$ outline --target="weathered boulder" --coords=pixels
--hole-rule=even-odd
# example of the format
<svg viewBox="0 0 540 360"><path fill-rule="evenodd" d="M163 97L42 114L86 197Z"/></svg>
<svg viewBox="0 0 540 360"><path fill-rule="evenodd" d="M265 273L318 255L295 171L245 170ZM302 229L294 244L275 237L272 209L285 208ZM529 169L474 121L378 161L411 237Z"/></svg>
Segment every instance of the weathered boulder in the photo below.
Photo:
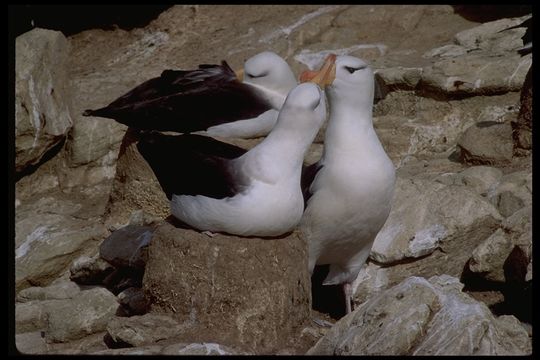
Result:
<svg viewBox="0 0 540 360"><path fill-rule="evenodd" d="M497 207L499 211L504 217L508 217L520 209L531 204L532 202L532 174L531 170L520 170L503 176L498 183L491 187L487 194L487 197L491 203Z"/></svg>
<svg viewBox="0 0 540 360"><path fill-rule="evenodd" d="M23 354L43 354L47 352L48 348L46 341L42 335L42 331L35 331L31 332L27 332L15 335L15 344L18 351Z"/></svg>
<svg viewBox="0 0 540 360"><path fill-rule="evenodd" d="M419 87L431 91L448 95L488 95L520 90L532 60L530 54L522 58L515 50L522 46L521 36L525 33L525 28L507 29L524 21L528 16L519 18L503 19L486 23L470 29L462 31L455 35L455 44L447 45L431 50L424 54L424 58L433 58L435 63L424 68Z"/></svg>
<svg viewBox="0 0 540 360"><path fill-rule="evenodd" d="M267 239L238 237L219 234L212 238L193 230L177 228L164 221L156 230L149 248L149 256L143 280L143 286L152 303L151 313L167 313L181 321L188 319L193 323L184 336L188 341L217 342L225 345L246 347L258 353L270 351L277 348L301 327L310 318L310 283L307 267L307 243L295 232L286 237Z"/></svg>
<svg viewBox="0 0 540 360"><path fill-rule="evenodd" d="M152 239L153 231L152 227L132 225L129 225L115 231L100 244L100 257L112 265L117 268L144 268L147 260L147 247Z"/></svg>
<svg viewBox="0 0 540 360"><path fill-rule="evenodd" d="M64 140L72 125L71 106L73 92L68 74L68 59L70 52L69 42L61 32L36 28L17 37L15 43L15 51L16 57L15 68L15 169L17 173L33 165L38 164L44 155L56 145Z"/></svg>
<svg viewBox="0 0 540 360"><path fill-rule="evenodd" d="M411 277L399 284L371 298L350 314L338 321L318 343L308 351L307 355L505 355L530 354L532 350L531 342L526 331L514 317L495 318L488 307L460 291L463 286L458 279L447 275L429 278Z"/></svg>
<svg viewBox="0 0 540 360"><path fill-rule="evenodd" d="M136 347L113 349L100 350L98 351L89 353L92 355L109 355L113 356L118 355L159 355L163 347L159 345L150 345L148 346Z"/></svg>
<svg viewBox="0 0 540 360"><path fill-rule="evenodd" d="M68 268L74 258L97 244L97 242L105 236L106 232L103 225L74 218L66 218L62 215L52 214L39 214L32 218L25 218L20 221L16 222L16 242L20 241L20 245L16 248L15 265L15 278L16 290L19 291L30 286L45 286L51 283L60 273Z"/></svg>
<svg viewBox="0 0 540 360"><path fill-rule="evenodd" d="M75 283L70 281L62 281L55 284L51 285L47 287L32 287L22 290L17 294L16 301L19 302L25 302L37 300L49 300L68 299L72 298L77 295L81 291L79 286Z"/></svg>
<svg viewBox="0 0 540 360"><path fill-rule="evenodd" d="M513 152L512 129L510 123L480 122L468 128L458 140L458 147L460 151L460 160L466 163L480 165L507 164L512 160Z"/></svg>
<svg viewBox="0 0 540 360"><path fill-rule="evenodd" d="M164 355L249 355L248 353L226 346L215 343L178 343L180 344L175 344L164 347L160 354Z"/></svg>
<svg viewBox="0 0 540 360"><path fill-rule="evenodd" d="M135 315L142 315L148 312L150 306L150 302L146 297L144 291L140 288L132 287L125 290L118 294L118 300L124 311L128 316Z"/></svg>
<svg viewBox="0 0 540 360"><path fill-rule="evenodd" d="M492 224L502 220L497 211L491 203L465 186L447 185L419 178L402 178L398 176L396 184L395 197L389 217L376 238L369 258L381 263L386 264L409 258L417 258L430 254L438 248L454 248L459 245L454 243L462 234L470 232L476 228Z"/></svg>
<svg viewBox="0 0 540 360"><path fill-rule="evenodd" d="M30 301L22 303L15 303L15 332L18 333L32 332L38 330L42 330L46 327L49 305L55 301L52 300L48 301Z"/></svg>
<svg viewBox="0 0 540 360"><path fill-rule="evenodd" d="M527 19L531 17L529 14L524 16L515 18L505 18L485 23L470 29L464 30L455 35L455 43L462 46L470 50L475 49L488 50L497 53L516 50L523 45L521 38L527 29L519 28L509 29L509 28L520 24Z"/></svg>
<svg viewBox="0 0 540 360"><path fill-rule="evenodd" d="M141 316L123 317L114 317L107 325L107 332L114 342L136 347L146 345L151 345L159 341L178 336L182 332L186 325L179 323L171 317L164 315L150 314L146 314Z"/></svg>
<svg viewBox="0 0 540 360"><path fill-rule="evenodd" d="M510 266L515 266L509 263L509 257L515 246L519 247L525 259L525 263L522 267L518 281L527 281L526 276L527 271L526 267L532 260L532 208L530 205L518 211L504 220L499 228L474 249L468 267L471 272L476 273L478 277L491 281L503 283L515 279L507 279L509 273L504 269Z"/></svg>
<svg viewBox="0 0 540 360"><path fill-rule="evenodd" d="M114 315L118 307L116 297L110 292L103 288L93 288L93 289L82 291L77 296L72 299L66 300L58 300L51 302L48 311L47 326L45 330L45 337L48 342L65 342L81 338L85 336L105 330L107 324Z"/></svg>
<svg viewBox="0 0 540 360"><path fill-rule="evenodd" d="M100 257L98 253L92 257L82 256L76 259L72 264L70 268L70 279L78 284L89 285L97 285L102 284L105 278L114 271L114 267Z"/></svg>

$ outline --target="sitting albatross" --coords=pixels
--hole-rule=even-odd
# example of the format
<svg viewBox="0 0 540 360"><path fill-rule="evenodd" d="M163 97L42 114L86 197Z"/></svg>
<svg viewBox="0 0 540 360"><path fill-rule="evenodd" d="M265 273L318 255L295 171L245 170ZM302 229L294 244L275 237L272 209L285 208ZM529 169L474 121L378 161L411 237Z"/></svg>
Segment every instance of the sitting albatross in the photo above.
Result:
<svg viewBox="0 0 540 360"><path fill-rule="evenodd" d="M293 230L300 221L304 208L304 203L301 185L301 172L305 153L315 137L326 116L326 108L324 94L317 85L309 83L299 85L289 93L280 112L275 126L264 140L248 151L204 136L190 134L171 136L155 133L143 134L138 144L139 151L152 168L162 187L171 201L171 213L179 220L201 231L220 232L244 236L278 236Z"/></svg>
<svg viewBox="0 0 540 360"><path fill-rule="evenodd" d="M139 85L107 106L96 110L86 110L82 115L110 118L131 127L144 130L172 131L181 133L204 132L211 136L247 138L263 136L267 135L274 126L280 109L289 91L297 85L296 78L287 63L275 53L267 51L256 55L246 61L243 69L236 74L224 60L221 65L201 65L195 70L166 70L158 77L149 80Z"/></svg>
<svg viewBox="0 0 540 360"><path fill-rule="evenodd" d="M351 286L369 255L374 239L389 215L395 180L395 168L384 150L373 128L372 111L374 92L374 75L372 69L363 61L355 57L330 55L326 60L325 67L333 63L333 70L324 72L331 75L325 80L328 85L325 90L328 97L329 113L328 125L325 134L323 155L320 160L306 169L303 174L303 181L306 203L306 209L300 224L300 230L309 243L309 270L312 274L315 265L330 264L330 270L322 285L332 285L343 284L346 302L346 312L351 313ZM308 80L317 72L304 72L301 77L301 81Z"/></svg>

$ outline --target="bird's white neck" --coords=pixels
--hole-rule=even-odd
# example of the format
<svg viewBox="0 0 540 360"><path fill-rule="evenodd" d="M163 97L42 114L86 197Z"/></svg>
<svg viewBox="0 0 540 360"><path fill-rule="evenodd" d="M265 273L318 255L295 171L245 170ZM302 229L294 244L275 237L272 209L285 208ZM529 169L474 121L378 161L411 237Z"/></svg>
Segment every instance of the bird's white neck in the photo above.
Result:
<svg viewBox="0 0 540 360"><path fill-rule="evenodd" d="M253 156L263 160L264 164L267 164L264 169L259 170L271 179L284 178L299 179L304 158L306 152L316 135L318 128L313 126L308 129L304 127L295 127L294 124L285 124L279 120L269 135L260 143L250 151Z"/></svg>
<svg viewBox="0 0 540 360"><path fill-rule="evenodd" d="M332 105L325 136L324 157L339 157L342 152L351 153L349 152L357 153L358 147L369 147L373 146L380 147L380 143L373 128L372 111L372 106L364 106L360 103L351 104L351 102L340 104L340 99L332 99Z"/></svg>

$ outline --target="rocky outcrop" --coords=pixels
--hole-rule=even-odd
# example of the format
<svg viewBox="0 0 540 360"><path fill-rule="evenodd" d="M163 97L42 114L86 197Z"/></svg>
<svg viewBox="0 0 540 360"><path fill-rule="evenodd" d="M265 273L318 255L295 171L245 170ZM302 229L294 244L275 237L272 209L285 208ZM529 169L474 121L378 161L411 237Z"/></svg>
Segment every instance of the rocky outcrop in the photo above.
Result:
<svg viewBox="0 0 540 360"><path fill-rule="evenodd" d="M165 221L156 230L149 248L149 256L142 284L152 304L151 313L166 313L183 322L188 321L192 322L184 337L189 333L198 341L217 342L227 345L239 345L258 353L276 349L300 328L310 318L310 285L307 270L307 244L295 233L285 237L269 239L243 238L218 234L214 238L193 230L177 228Z"/></svg>
<svg viewBox="0 0 540 360"><path fill-rule="evenodd" d="M64 342L81 338L85 336L105 330L108 322L114 315L118 307L118 304L114 295L107 290L102 288L96 288L81 292L79 295L70 300L60 300L51 303L48 311L47 326L45 330L45 337L48 342Z"/></svg>
<svg viewBox="0 0 540 360"><path fill-rule="evenodd" d="M441 247L446 251L450 248L463 248L456 243L463 234L472 232L476 228L493 225L502 219L495 207L487 200L465 186L448 185L420 178L398 178L395 189L396 194L389 217L375 240L370 257L381 264L390 264L405 259L422 257L430 254ZM462 239L470 244L471 239Z"/></svg>
<svg viewBox="0 0 540 360"><path fill-rule="evenodd" d="M531 343L526 331L514 316L494 317L485 305L473 299L461 291L463 285L455 278L444 275L430 278L411 277L392 288L382 292L370 299L353 312L337 322L335 326L308 351L307 355L488 355L531 354Z"/></svg>
<svg viewBox="0 0 540 360"><path fill-rule="evenodd" d="M16 290L18 291L30 286L47 286L64 271L68 269L73 259L82 254L93 251L99 240L106 236L107 232L102 224L95 218L91 220L81 219L78 215L81 205L67 201L55 204L55 199L51 197L43 197L29 206L22 206L18 209L15 221L15 242L16 246L15 257L16 270L15 277Z"/></svg>
<svg viewBox="0 0 540 360"><path fill-rule="evenodd" d="M508 164L512 158L513 154L513 150L512 131L510 123L482 122L472 126L465 131L458 141L458 146L460 150L460 160L466 163L478 165L492 165L498 163L504 163Z"/></svg>
<svg viewBox="0 0 540 360"><path fill-rule="evenodd" d="M179 323L170 317L165 315L147 314L140 316L133 316L128 318L124 317L115 317L107 324L107 332L114 342L120 343L128 346L139 347L137 346L149 345L177 336L182 333L186 325Z"/></svg>
<svg viewBox="0 0 540 360"><path fill-rule="evenodd" d="M71 112L73 96L73 92L67 66L70 54L70 44L61 32L42 29L35 29L17 37L15 47L16 54L15 69L16 78L15 83L15 169L17 173L38 164L46 153L65 140L73 122Z"/></svg>
<svg viewBox="0 0 540 360"><path fill-rule="evenodd" d="M72 354L303 354L323 336L342 332L352 334L336 352L466 353L476 346L476 353L502 353L521 354L530 352L530 344L513 316L490 318L485 308L457 290L462 286L406 279L412 276L428 278L443 274L460 278L466 285L465 292L489 305L495 314L513 314L521 321L532 322L532 164L530 155L532 128L532 84L531 57L516 54L525 28L507 29L521 22L525 17L476 24L462 17L450 6L305 5L245 6L184 5L171 7L143 29L90 30L65 38L55 32L38 29L21 36L16 43L16 212L15 216L16 346L23 353ZM301 245L294 233L287 238L267 240L219 235L214 238L162 222L169 213L169 205L154 175L136 150L137 134L110 119L82 117L83 110L104 106L142 82L160 74L165 69L187 69L225 59L234 70L255 53L270 49L283 56L296 74L317 67L328 53L348 54L366 59L376 71L379 90L374 108L374 127L397 169L398 179L394 210L370 259L354 283L354 305L364 312L364 326L348 329L317 312L309 313L309 286ZM160 241L146 266L137 233L129 235L126 224L161 229ZM383 295L402 282L415 291L403 290L406 308L394 297L395 309ZM304 162L313 163L321 157L325 128L322 127ZM165 315L183 329L173 335L159 323L143 320ZM470 322L447 310L451 298L471 315ZM100 243L109 236L117 241L112 254L100 253ZM262 139L226 140L249 150ZM362 344L355 330L372 340ZM40 55L25 62L19 59L29 54ZM457 319L453 323L444 317L450 313ZM142 290L143 273L148 280ZM441 338L449 341L432 345Z"/></svg>

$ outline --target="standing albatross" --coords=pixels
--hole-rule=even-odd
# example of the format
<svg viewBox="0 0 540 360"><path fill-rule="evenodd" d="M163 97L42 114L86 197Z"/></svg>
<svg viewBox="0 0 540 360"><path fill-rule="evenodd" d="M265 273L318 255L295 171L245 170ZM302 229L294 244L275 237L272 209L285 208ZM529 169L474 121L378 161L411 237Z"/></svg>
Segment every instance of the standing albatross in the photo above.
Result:
<svg viewBox="0 0 540 360"><path fill-rule="evenodd" d="M315 137L326 116L325 96L316 84L306 83L297 86L289 94L280 112L275 126L264 140L248 151L204 136L190 134L175 136L151 133L143 136L138 144L139 151L152 168L170 201L171 211L175 218L201 231L220 232L244 236L278 236L293 230L300 221L304 208L304 203L301 185L301 172L305 153Z"/></svg>
<svg viewBox="0 0 540 360"><path fill-rule="evenodd" d="M309 270L312 274L315 265L330 264L330 270L322 285L333 285L342 284L345 295L347 313L351 312L351 286L369 255L374 239L389 215L395 180L395 168L382 146L373 128L372 111L374 92L374 75L370 67L363 61L355 57L330 55L327 59L325 67L333 63L333 68L324 79L328 85L325 89L328 98L329 114L328 124L325 135L323 155L319 161L306 169L303 175L306 209L300 224L300 230L307 239L309 246ZM310 79L316 72L305 72L301 77L302 81Z"/></svg>
<svg viewBox="0 0 540 360"><path fill-rule="evenodd" d="M195 70L166 70L158 77L149 80L139 85L107 106L96 110L86 110L82 115L110 118L131 127L144 130L172 131L181 133L204 132L211 136L249 138L267 135L274 126L280 109L289 91L297 85L296 78L285 60L273 52L266 51L256 55L246 61L243 70L236 74L224 60L221 65L201 65Z"/></svg>

